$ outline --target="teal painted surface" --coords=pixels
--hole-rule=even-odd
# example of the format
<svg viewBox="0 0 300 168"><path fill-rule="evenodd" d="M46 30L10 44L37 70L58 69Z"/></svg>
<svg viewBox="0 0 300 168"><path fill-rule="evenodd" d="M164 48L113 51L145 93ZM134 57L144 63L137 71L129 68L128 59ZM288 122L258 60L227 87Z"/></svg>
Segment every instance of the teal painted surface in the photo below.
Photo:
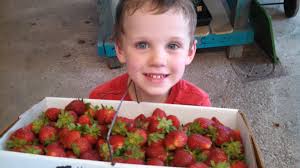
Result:
<svg viewBox="0 0 300 168"><path fill-rule="evenodd" d="M242 30L238 31L235 31L229 34L218 35L212 34L209 35L204 37L195 37L198 41L197 48L204 48L221 47L237 45L242 45L249 44L254 42L254 33L251 27L247 29ZM108 42L99 42L98 44L98 48L99 56L113 57L116 56L114 45L114 43ZM103 44L104 45L99 45L99 44Z"/></svg>

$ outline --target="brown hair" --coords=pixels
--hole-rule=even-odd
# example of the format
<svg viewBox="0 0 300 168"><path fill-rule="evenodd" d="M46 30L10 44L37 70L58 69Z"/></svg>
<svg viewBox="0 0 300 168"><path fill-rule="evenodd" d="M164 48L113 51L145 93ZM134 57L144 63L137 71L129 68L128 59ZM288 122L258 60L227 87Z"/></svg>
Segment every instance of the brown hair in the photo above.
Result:
<svg viewBox="0 0 300 168"><path fill-rule="evenodd" d="M154 14L161 14L166 12L171 9L175 9L176 12L181 12L183 15L188 21L189 27L190 27L190 31L191 39L193 39L197 21L197 17L193 4L191 0L119 0L119 2L116 9L115 21L113 39L114 41L120 40L121 34L125 32L123 27L124 23L124 18L125 14L132 15L136 12L135 11L143 7L145 4L150 3L151 8L149 12L154 12Z"/></svg>

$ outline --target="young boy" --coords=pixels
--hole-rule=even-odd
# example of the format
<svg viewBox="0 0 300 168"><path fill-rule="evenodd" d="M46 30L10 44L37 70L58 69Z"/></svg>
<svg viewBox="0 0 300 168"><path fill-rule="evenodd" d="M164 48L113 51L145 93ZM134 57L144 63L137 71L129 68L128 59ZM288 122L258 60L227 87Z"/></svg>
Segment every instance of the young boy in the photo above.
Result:
<svg viewBox="0 0 300 168"><path fill-rule="evenodd" d="M114 36L116 53L119 61L127 66L127 73L117 77L114 79L95 88L90 94L90 99L101 99L120 100L128 89L127 95L124 100L142 101L162 103L208 106L211 105L208 94L194 85L182 79L185 67L191 63L195 55L197 41L193 39L196 25L196 14L191 0L120 0L117 8L116 15L115 35Z"/></svg>

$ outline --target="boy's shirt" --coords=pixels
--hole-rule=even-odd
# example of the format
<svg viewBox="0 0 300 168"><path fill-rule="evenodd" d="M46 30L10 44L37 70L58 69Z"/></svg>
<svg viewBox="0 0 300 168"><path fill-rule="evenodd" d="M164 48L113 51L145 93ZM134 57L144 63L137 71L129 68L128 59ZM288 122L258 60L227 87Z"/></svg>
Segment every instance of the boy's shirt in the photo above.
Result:
<svg viewBox="0 0 300 168"><path fill-rule="evenodd" d="M203 106L211 106L211 103L208 94L199 88L185 80L180 80L178 83L171 88L171 91L165 103L172 104L194 105ZM118 100L120 100L124 94L127 89L128 74L124 74L115 78L110 81L98 86L90 93L89 98L92 99ZM124 100L131 101L133 100L130 97L128 93Z"/></svg>

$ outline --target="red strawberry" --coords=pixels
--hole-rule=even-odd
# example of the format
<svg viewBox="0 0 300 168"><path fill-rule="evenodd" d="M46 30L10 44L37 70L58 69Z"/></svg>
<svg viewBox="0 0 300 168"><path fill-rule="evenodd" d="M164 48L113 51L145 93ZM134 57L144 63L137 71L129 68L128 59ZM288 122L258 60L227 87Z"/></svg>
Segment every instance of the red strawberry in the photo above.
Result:
<svg viewBox="0 0 300 168"><path fill-rule="evenodd" d="M98 120L99 124L109 124L111 123L113 118L115 114L115 109L114 111L113 107L110 107L102 106L102 109L98 110L96 113L96 119Z"/></svg>
<svg viewBox="0 0 300 168"><path fill-rule="evenodd" d="M96 147L99 153L100 159L100 160L107 161L108 161L110 156L109 149L108 145L105 140L100 138L97 142Z"/></svg>
<svg viewBox="0 0 300 168"><path fill-rule="evenodd" d="M72 124L76 123L76 122L78 118L77 114L73 111L68 111L64 112L64 111L60 113L58 117L58 119L56 123L56 127L59 128L67 128L71 126Z"/></svg>
<svg viewBox="0 0 300 168"><path fill-rule="evenodd" d="M156 119L152 118L150 121L148 128L148 131L151 133L155 132L164 133L168 133L174 130L176 130L176 129L173 125L172 120L168 120L164 117L165 118L160 118Z"/></svg>
<svg viewBox="0 0 300 168"><path fill-rule="evenodd" d="M167 120L171 120L173 125L174 126L178 129L180 127L180 123L179 119L175 116L173 115L169 115L168 117L167 115Z"/></svg>
<svg viewBox="0 0 300 168"><path fill-rule="evenodd" d="M174 166L182 167L186 167L194 163L194 159L192 155L189 151L187 151L184 149L177 149L175 152L175 153L173 161Z"/></svg>
<svg viewBox="0 0 300 168"><path fill-rule="evenodd" d="M145 130L141 129L136 129L133 131L128 133L127 136L127 140L126 138L127 144L129 144L135 146L140 145L138 146L143 146L147 141L147 134Z"/></svg>
<svg viewBox="0 0 300 168"><path fill-rule="evenodd" d="M232 130L230 134L230 138L231 137L233 141L239 141L242 145L242 140L241 135L239 130Z"/></svg>
<svg viewBox="0 0 300 168"><path fill-rule="evenodd" d="M73 151L69 150L64 153L66 153L66 157L69 158L78 158L74 153Z"/></svg>
<svg viewBox="0 0 300 168"><path fill-rule="evenodd" d="M193 134L189 136L188 139L187 143L189 148L193 150L197 149L206 150L204 149L209 149L212 145L212 141L207 137L203 136L200 134Z"/></svg>
<svg viewBox="0 0 300 168"><path fill-rule="evenodd" d="M159 119L166 118L167 116L165 112L166 111L161 110L163 109L157 108L153 111L152 116L154 119L161 118Z"/></svg>
<svg viewBox="0 0 300 168"><path fill-rule="evenodd" d="M110 144L112 147L114 151L118 149L123 148L125 143L125 137L120 135L112 135L110 138L109 143L110 141Z"/></svg>
<svg viewBox="0 0 300 168"><path fill-rule="evenodd" d="M209 119L200 117L194 120L194 122L197 122L202 128L206 129L210 126L213 126L214 123L215 122Z"/></svg>
<svg viewBox="0 0 300 168"><path fill-rule="evenodd" d="M148 159L149 160L145 163L148 165L164 166L164 162L159 159L155 158L152 158Z"/></svg>
<svg viewBox="0 0 300 168"><path fill-rule="evenodd" d="M31 130L23 128L20 128L14 132L10 135L9 140L7 142L7 146L9 149L12 148L16 147L20 147L27 144L32 144L35 138L35 136L33 132Z"/></svg>
<svg viewBox="0 0 300 168"><path fill-rule="evenodd" d="M59 113L60 115L61 110L57 108L48 108L45 113L46 117L51 121L52 121L56 122L58 118Z"/></svg>
<svg viewBox="0 0 300 168"><path fill-rule="evenodd" d="M140 128L145 130L148 129L148 124L149 126L150 120L147 118L146 118L144 114L141 114L135 118L134 121L134 127L136 128Z"/></svg>
<svg viewBox="0 0 300 168"><path fill-rule="evenodd" d="M91 134L85 134L87 135L83 135L82 137L88 140L88 141L91 145L95 145L97 142L98 136L95 136Z"/></svg>
<svg viewBox="0 0 300 168"><path fill-rule="evenodd" d="M48 145L56 141L57 139L57 132L56 128L49 126L45 126L43 127L42 127L39 133L39 141L44 145Z"/></svg>
<svg viewBox="0 0 300 168"><path fill-rule="evenodd" d="M87 115L92 117L93 119L95 117L96 113L96 111L93 107L89 106L85 113Z"/></svg>
<svg viewBox="0 0 300 168"><path fill-rule="evenodd" d="M201 162L202 163L196 163L189 166L188 168L209 168L207 165Z"/></svg>
<svg viewBox="0 0 300 168"><path fill-rule="evenodd" d="M216 164L218 163L227 162L228 159L227 156L223 150L219 148L216 148L212 149L209 153L206 163L209 165L211 165L212 162Z"/></svg>
<svg viewBox="0 0 300 168"><path fill-rule="evenodd" d="M87 139L83 138L79 138L75 140L71 145L72 149L75 155L76 154L78 157L80 154L92 149L92 147L90 143L89 143Z"/></svg>
<svg viewBox="0 0 300 168"><path fill-rule="evenodd" d="M80 159L93 160L100 160L100 158L97 151L93 150L89 150L85 152L84 152L80 155Z"/></svg>
<svg viewBox="0 0 300 168"><path fill-rule="evenodd" d="M43 146L39 145L26 145L24 146L20 148L19 147L19 152L28 153L34 154L38 154L43 155L44 153Z"/></svg>
<svg viewBox="0 0 300 168"><path fill-rule="evenodd" d="M65 148L72 149L72 143L76 140L80 138L81 136L80 132L75 130L71 130L73 131L68 131L61 141Z"/></svg>
<svg viewBox="0 0 300 168"><path fill-rule="evenodd" d="M122 157L114 157L113 160L114 163L124 163L127 161Z"/></svg>
<svg viewBox="0 0 300 168"><path fill-rule="evenodd" d="M91 118L87 115L81 115L78 119L77 123L83 125L91 125L92 123Z"/></svg>
<svg viewBox="0 0 300 168"><path fill-rule="evenodd" d="M177 148L185 147L183 146L186 145L188 137L187 136L185 132L183 131L178 130L176 131L170 132L166 137L164 141L164 143L165 147L169 150L175 150Z"/></svg>
<svg viewBox="0 0 300 168"><path fill-rule="evenodd" d="M53 143L49 145L48 145L45 150L46 154L46 155L50 156L61 157L66 157L66 154L63 147L57 143Z"/></svg>
<svg viewBox="0 0 300 168"><path fill-rule="evenodd" d="M86 107L85 103L81 100L75 100L71 101L65 108L65 111L74 111L76 114L80 116L80 115L84 114L85 110L86 112Z"/></svg>
<svg viewBox="0 0 300 168"><path fill-rule="evenodd" d="M231 135L232 129L229 128L229 127L218 125L220 126L215 127L217 128L217 134L215 143L218 145L222 145L223 143L231 141Z"/></svg>
<svg viewBox="0 0 300 168"><path fill-rule="evenodd" d="M125 163L132 164L144 164L144 161L139 159L130 158L126 160Z"/></svg>
<svg viewBox="0 0 300 168"><path fill-rule="evenodd" d="M212 117L212 119L210 120L214 121L214 125L216 126L219 125L223 126L223 123L219 121L216 117Z"/></svg>
<svg viewBox="0 0 300 168"><path fill-rule="evenodd" d="M163 145L163 142L165 141L163 141L165 137L165 135L161 133L150 133L152 134L148 134L148 139L147 137L149 147L151 144L152 146L159 145Z"/></svg>
<svg viewBox="0 0 300 168"><path fill-rule="evenodd" d="M156 158L164 162L165 161L166 161L168 155L167 152L163 146L155 145L156 146L151 145L147 147L146 150L146 154L147 158Z"/></svg>
<svg viewBox="0 0 300 168"><path fill-rule="evenodd" d="M236 161L235 163L234 161L230 167L231 168L247 168L247 164L243 161Z"/></svg>
<svg viewBox="0 0 300 168"><path fill-rule="evenodd" d="M121 117L117 117L116 121L113 127L112 132L114 134L118 134L124 136L126 136L129 131L132 130L133 130L133 126L134 126L133 120L127 119L129 118Z"/></svg>
<svg viewBox="0 0 300 168"><path fill-rule="evenodd" d="M129 147L128 147L124 153L124 157L127 158L131 158L144 160L145 158L145 150L140 148L141 147L135 146L131 147L133 146Z"/></svg>

